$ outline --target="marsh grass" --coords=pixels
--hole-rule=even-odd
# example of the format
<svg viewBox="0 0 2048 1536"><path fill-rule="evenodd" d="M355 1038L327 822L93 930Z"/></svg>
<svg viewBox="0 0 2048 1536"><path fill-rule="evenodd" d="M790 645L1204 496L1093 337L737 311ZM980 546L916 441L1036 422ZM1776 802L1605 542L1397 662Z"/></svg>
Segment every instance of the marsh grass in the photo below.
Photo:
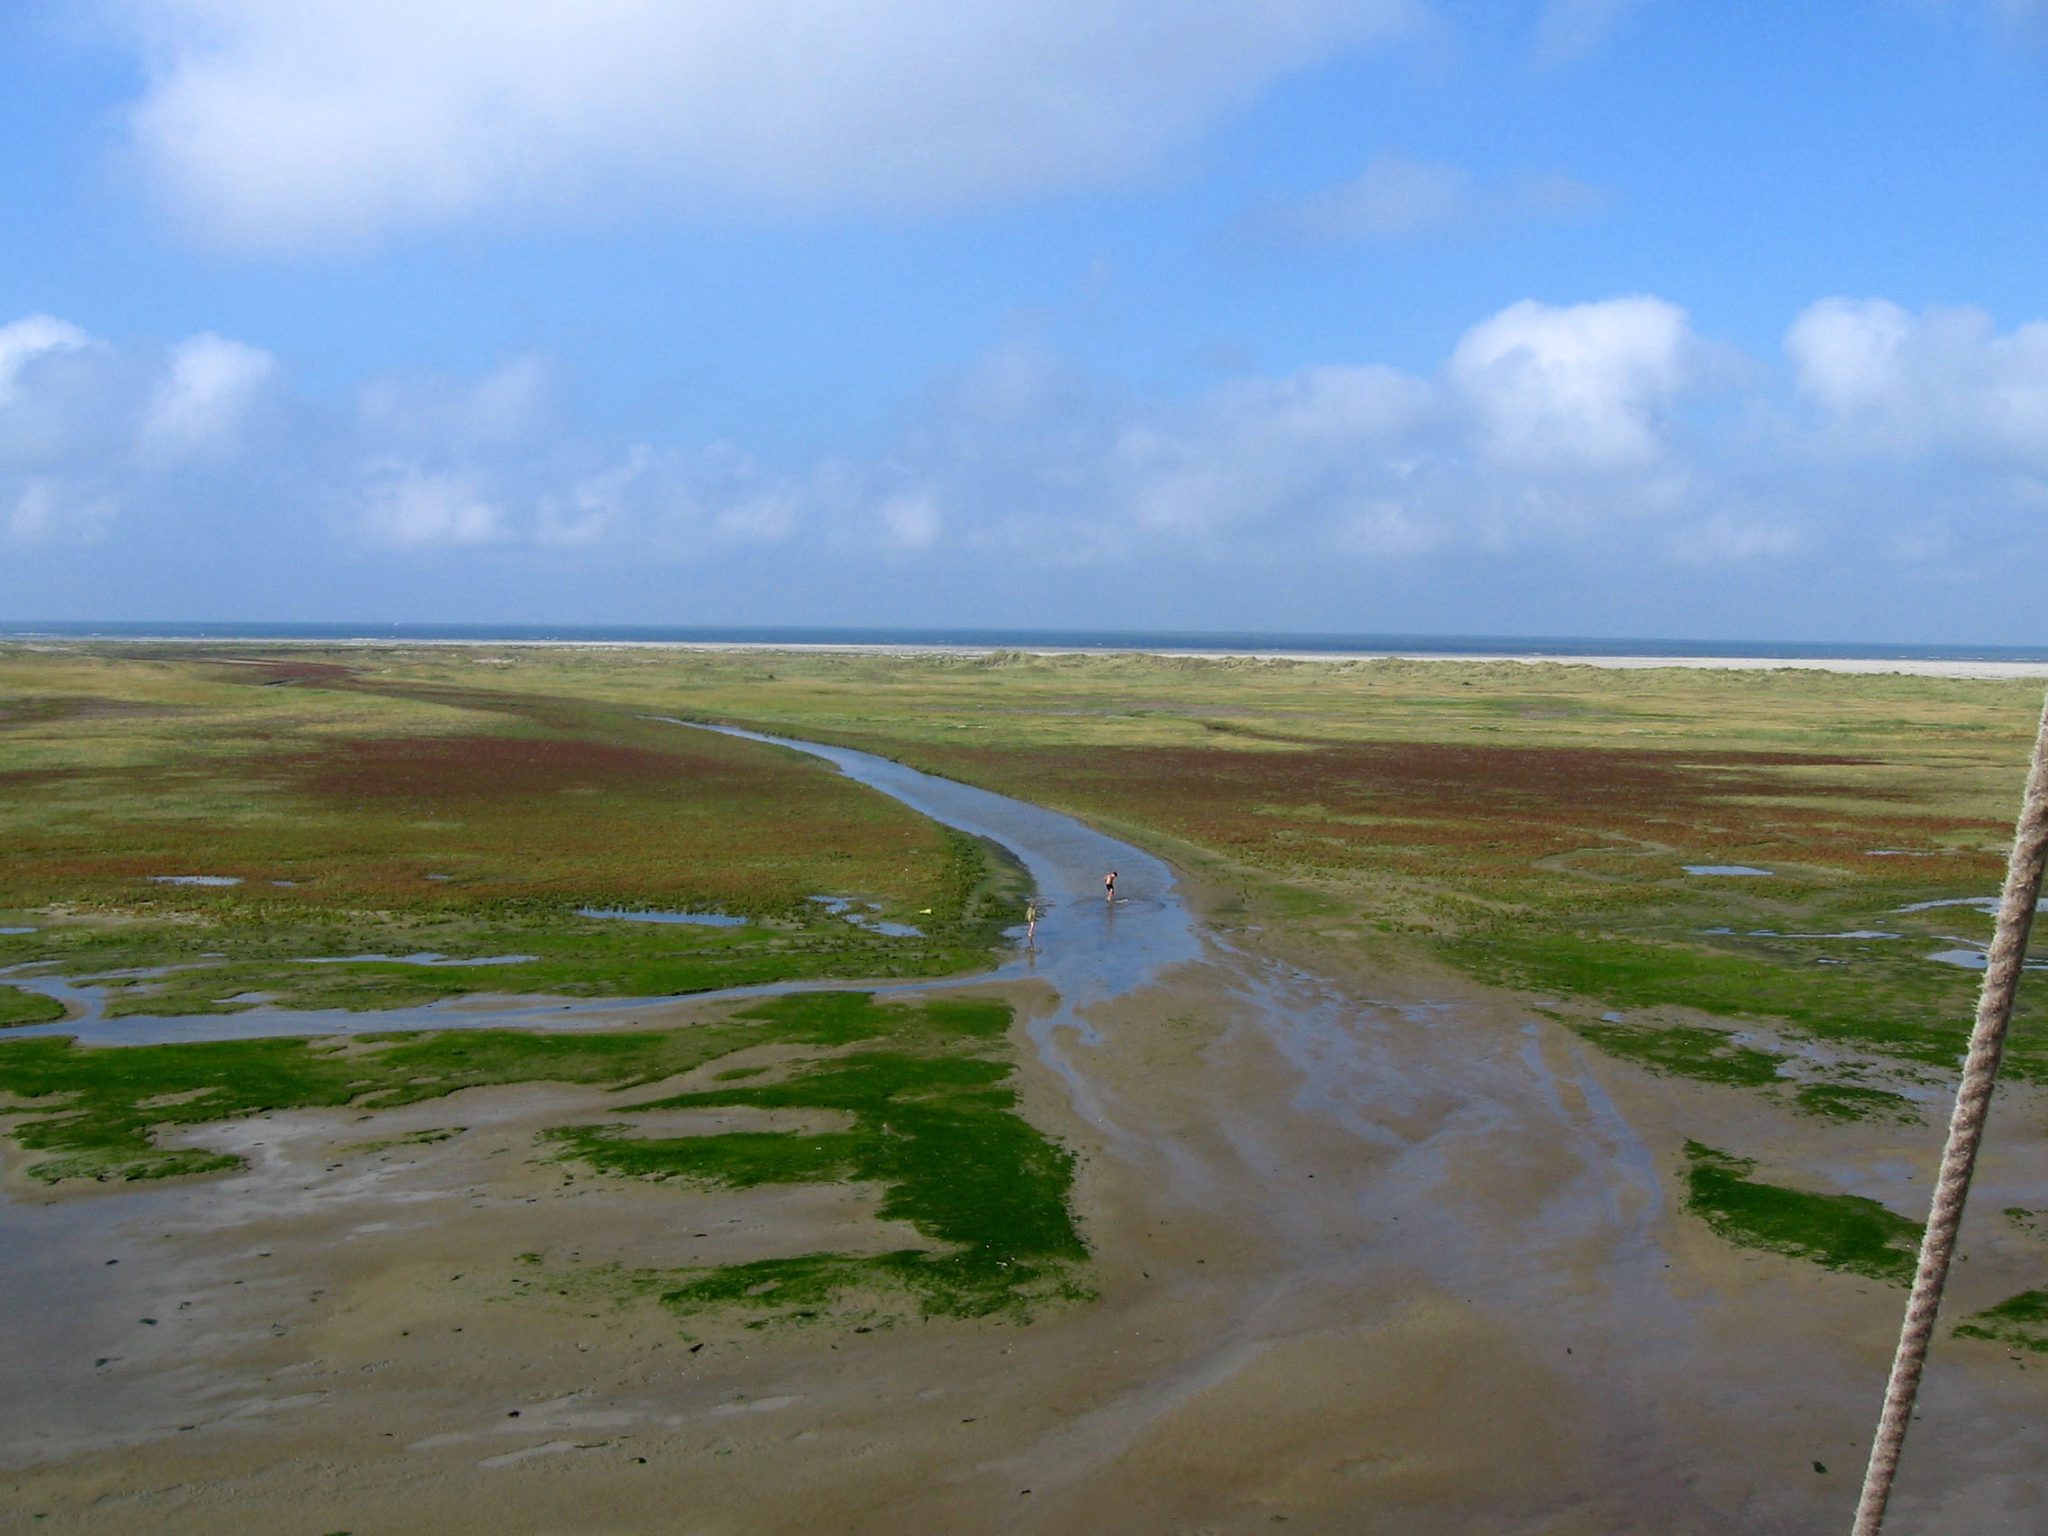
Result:
<svg viewBox="0 0 2048 1536"><path fill-rule="evenodd" d="M1975 978L1925 959L1945 935L1989 929L1965 909L1897 913L1911 901L1995 892L2040 697L2036 683L1808 672L1622 671L1521 663L1321 662L1134 656L916 656L503 652L478 682L450 658L403 652L406 675L657 709L854 746L1087 817L1195 867L1250 919L1422 950L1490 982L1632 1010L1674 1006L1782 1027L1906 1067L1952 1068L1966 1038ZM2024 994L2007 1059L2015 1077L2048 1076L2048 1006ZM1751 865L1774 871L1766 880L1686 876L1685 864ZM1873 928L1901 934L1889 942L1824 937Z"/></svg>
<svg viewBox="0 0 2048 1536"><path fill-rule="evenodd" d="M50 1022L60 1019L65 1015L66 1007L53 999L12 986L0 985L0 1028Z"/></svg>
<svg viewBox="0 0 2048 1536"><path fill-rule="evenodd" d="M478 991L655 997L790 978L945 975L982 965L1023 892L1023 875L992 846L947 831L810 760L665 725L592 701L466 689L308 657L216 659L183 653L0 650L0 912L35 913L34 934L0 935L0 963L43 962L71 977L172 966L170 975L114 978L111 1014L236 1012L255 994L289 1008L383 1009ZM681 930L580 918L582 906L721 911L753 919L745 928ZM371 962L307 967L302 960L425 950L462 958L529 953L530 963L463 970ZM821 892L857 896L921 933L895 939L827 917L808 898ZM226 886L163 884L162 876L233 878Z"/></svg>

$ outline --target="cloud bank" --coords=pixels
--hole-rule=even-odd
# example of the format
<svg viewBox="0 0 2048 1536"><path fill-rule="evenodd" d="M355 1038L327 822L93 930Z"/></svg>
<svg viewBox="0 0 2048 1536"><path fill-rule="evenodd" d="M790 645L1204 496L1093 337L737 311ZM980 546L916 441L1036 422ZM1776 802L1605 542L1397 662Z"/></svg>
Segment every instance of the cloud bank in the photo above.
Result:
<svg viewBox="0 0 2048 1536"><path fill-rule="evenodd" d="M0 328L0 605L29 616L65 551L80 549L145 592L162 551L203 550L244 570L220 591L256 590L282 570L345 616L377 583L499 575L574 593L727 583L735 603L766 620L796 621L803 593L880 594L882 610L944 618L925 601L943 584L1075 596L1075 607L1044 622L1082 622L1088 593L1232 593L1244 611L1212 621L1288 627L1290 592L1319 592L1320 614L1404 592L1409 626L1497 630L1518 625L1447 612L1430 626L1412 616L1455 601L1481 569L1537 629L1544 588L1581 593L1609 615L1645 608L1638 627L1669 632L1701 597L1819 591L1852 567L1882 588L1886 571L1956 635L2002 611L1966 591L2008 592L2016 615L2038 610L2017 576L2048 552L2048 324L2002 331L1976 310L1908 311L1884 299L1822 299L1790 319L1780 361L1730 358L1667 298L1626 295L1574 305L1524 300L1476 321L1427 375L1361 359L1230 379L1189 400L1135 400L1037 344L1011 344L950 381L898 438L861 457L773 464L732 443L619 442L580 430L545 359L519 356L474 378L373 378L342 408L300 398L283 363L255 344L206 334L154 349L121 349L47 315ZM656 616L586 606L586 621ZM303 572L341 571L324 589Z"/></svg>

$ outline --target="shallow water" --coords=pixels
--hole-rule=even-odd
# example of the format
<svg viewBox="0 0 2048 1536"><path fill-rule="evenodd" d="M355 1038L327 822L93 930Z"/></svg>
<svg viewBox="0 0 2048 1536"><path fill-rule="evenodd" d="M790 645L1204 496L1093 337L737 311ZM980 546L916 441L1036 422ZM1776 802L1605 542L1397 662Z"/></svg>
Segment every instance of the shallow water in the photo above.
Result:
<svg viewBox="0 0 2048 1536"><path fill-rule="evenodd" d="M592 918L648 923L719 927L745 926L748 920L744 917L712 912L693 912L584 907L577 909L577 915Z"/></svg>
<svg viewBox="0 0 2048 1536"><path fill-rule="evenodd" d="M1733 876L1770 877L1773 871L1742 865L1720 865L1703 864L1682 866L1688 874L1707 876Z"/></svg>

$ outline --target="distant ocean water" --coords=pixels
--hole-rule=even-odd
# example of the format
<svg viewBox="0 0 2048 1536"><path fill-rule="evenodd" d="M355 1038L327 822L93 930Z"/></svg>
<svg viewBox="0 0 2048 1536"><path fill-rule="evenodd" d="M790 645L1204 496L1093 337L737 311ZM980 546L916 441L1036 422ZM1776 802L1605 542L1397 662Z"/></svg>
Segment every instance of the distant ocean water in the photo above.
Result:
<svg viewBox="0 0 2048 1536"><path fill-rule="evenodd" d="M1053 649L1228 654L1248 653L1462 655L1525 657L1713 657L1825 661L2048 662L2048 646L1545 636L1299 633L1256 631L1098 630L768 626L624 626L222 622L218 623L140 622L0 622L0 637L147 640L315 641L866 646L968 649Z"/></svg>

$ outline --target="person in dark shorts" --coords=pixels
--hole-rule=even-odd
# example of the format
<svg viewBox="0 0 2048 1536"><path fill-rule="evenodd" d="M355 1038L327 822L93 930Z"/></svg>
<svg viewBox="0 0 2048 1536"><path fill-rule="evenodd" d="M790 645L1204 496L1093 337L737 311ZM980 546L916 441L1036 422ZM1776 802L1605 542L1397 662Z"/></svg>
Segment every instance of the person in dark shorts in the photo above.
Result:
<svg viewBox="0 0 2048 1536"><path fill-rule="evenodd" d="M1105 900L1112 903L1115 898L1115 889L1117 877L1117 871L1111 870L1104 876Z"/></svg>

